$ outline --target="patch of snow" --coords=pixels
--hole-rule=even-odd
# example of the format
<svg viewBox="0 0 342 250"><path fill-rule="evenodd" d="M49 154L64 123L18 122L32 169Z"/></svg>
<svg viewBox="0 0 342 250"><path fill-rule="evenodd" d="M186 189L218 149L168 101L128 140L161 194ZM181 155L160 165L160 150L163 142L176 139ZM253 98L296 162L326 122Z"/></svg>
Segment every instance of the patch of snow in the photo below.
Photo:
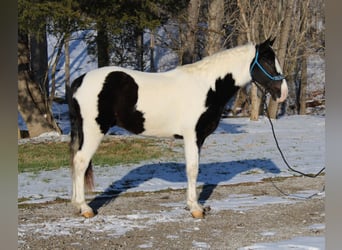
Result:
<svg viewBox="0 0 342 250"><path fill-rule="evenodd" d="M38 138L47 138L47 139L55 137L59 137L60 135L59 133L55 131L53 131L49 132L43 133L38 136Z"/></svg>
<svg viewBox="0 0 342 250"><path fill-rule="evenodd" d="M142 244L137 247L142 248L144 249L145 248L152 248L153 247L153 243L151 242L147 242L149 243Z"/></svg>
<svg viewBox="0 0 342 250"><path fill-rule="evenodd" d="M277 235L276 234L276 232L270 231L266 231L261 233L259 233L263 236L267 236L268 237Z"/></svg>
<svg viewBox="0 0 342 250"><path fill-rule="evenodd" d="M262 196L256 196L249 194L241 194L237 195L231 195L227 198L218 200L210 200L210 204L211 212L218 212L224 210L232 210L242 212L246 210L253 209L254 207L261 206L269 204L291 204L297 202L296 200L291 200L284 197ZM181 207L183 203L170 202L168 203L159 204L166 207Z"/></svg>
<svg viewBox="0 0 342 250"><path fill-rule="evenodd" d="M196 249L210 249L210 245L209 244L205 242L201 242L193 240L195 241L192 242L192 246Z"/></svg>
<svg viewBox="0 0 342 250"><path fill-rule="evenodd" d="M176 208L170 211L164 211L161 213L148 213L143 211L137 212L139 214L125 215L120 216L114 215L103 215L99 214L93 218L87 219L79 217L71 218L61 218L58 220L46 221L39 223L30 223L18 225L18 234L22 236L28 231L32 232L33 230L37 235L37 237L46 238L56 235L71 235L78 232L82 229L86 229L92 232L97 232L106 233L110 237L118 237L125 234L130 230L147 228L157 223L162 223L178 221L190 222L193 219L187 216L187 212L183 208Z"/></svg>
<svg viewBox="0 0 342 250"><path fill-rule="evenodd" d="M308 57L307 64L307 78L308 76L307 90L310 94L310 92L319 91L324 91L325 81L325 59L323 58L318 54L312 54Z"/></svg>
<svg viewBox="0 0 342 250"><path fill-rule="evenodd" d="M288 240L271 243L258 243L253 245L240 248L238 249L241 250L260 250L258 249L267 250L282 250L286 249L303 250L321 250L325 249L325 238L323 237L298 237Z"/></svg>
<svg viewBox="0 0 342 250"><path fill-rule="evenodd" d="M325 229L325 225L323 224L314 224L310 226L307 228L314 231L317 230L324 230Z"/></svg>
<svg viewBox="0 0 342 250"><path fill-rule="evenodd" d="M50 133L45 133L40 135L40 136L29 138L19 139L18 141L18 145L24 144L27 143L36 143L55 142L66 142L70 141L70 136L66 135L61 135L56 132L48 132Z"/></svg>
<svg viewBox="0 0 342 250"><path fill-rule="evenodd" d="M165 237L168 239L177 239L180 237L177 235L169 235Z"/></svg>

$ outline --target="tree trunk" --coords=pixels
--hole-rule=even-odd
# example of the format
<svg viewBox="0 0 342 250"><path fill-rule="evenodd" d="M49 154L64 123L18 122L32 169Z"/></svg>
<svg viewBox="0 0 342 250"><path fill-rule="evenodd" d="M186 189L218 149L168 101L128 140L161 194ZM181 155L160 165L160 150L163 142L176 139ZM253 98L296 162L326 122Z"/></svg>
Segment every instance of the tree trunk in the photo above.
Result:
<svg viewBox="0 0 342 250"><path fill-rule="evenodd" d="M298 104L299 110L299 114L301 115L305 115L306 113L306 102L307 74L307 45L306 38L308 33L309 27L309 23L310 23L308 19L309 13L308 15L310 0L305 0L307 1L302 1L301 9L302 15L302 17L300 29L302 44L301 48L302 46L301 52L302 52L301 71L301 75L299 88L298 92L299 92Z"/></svg>
<svg viewBox="0 0 342 250"><path fill-rule="evenodd" d="M49 90L49 83L47 75L48 75L48 59L47 38L46 33L43 33L39 39L35 36L30 36L29 40L30 56L30 62L32 73L33 81L39 84L40 84L41 88L44 93L44 94L48 94Z"/></svg>
<svg viewBox="0 0 342 250"><path fill-rule="evenodd" d="M215 53L221 49L222 41L222 26L224 18L224 0L211 0L209 5L208 22L207 43L205 49L205 54L207 55L211 55Z"/></svg>
<svg viewBox="0 0 342 250"><path fill-rule="evenodd" d="M144 63L143 56L144 52L143 35L143 31L139 30L137 30L136 33L136 51L137 65L137 69L140 71L144 71Z"/></svg>
<svg viewBox="0 0 342 250"><path fill-rule="evenodd" d="M252 81L251 92L251 102L252 104L250 108L250 120L255 121L257 121L259 117L259 113L260 109L261 99L258 95L258 89L255 83L253 82Z"/></svg>
<svg viewBox="0 0 342 250"><path fill-rule="evenodd" d="M187 14L188 14L187 18L187 20L188 18L186 31L183 33L182 40L183 45L184 43L183 50L181 64L183 65L192 63L196 60L195 53L196 36L198 20L199 16L200 8L201 4L201 0L190 0L188 7Z"/></svg>
<svg viewBox="0 0 342 250"><path fill-rule="evenodd" d="M280 34L278 51L277 52L277 57L279 61L280 66L284 69L285 59L290 30L291 28L291 21L293 10L295 0L287 0L286 2L285 13L286 11L285 16L281 30ZM277 116L278 107L278 103L271 98L270 99L268 106L268 110L270 117L270 118L275 119ZM289 88L294 87L289 85Z"/></svg>
<svg viewBox="0 0 342 250"><path fill-rule="evenodd" d="M150 40L150 72L156 72L155 65L154 57L155 43L155 39L153 31L151 31Z"/></svg>
<svg viewBox="0 0 342 250"><path fill-rule="evenodd" d="M62 54L62 51L65 39L65 35L62 35L56 46L57 48L57 50L54 61L51 68L51 89L49 97L49 100L47 105L50 106L52 105L55 95L56 85L56 76L57 66L59 61Z"/></svg>
<svg viewBox="0 0 342 250"><path fill-rule="evenodd" d="M270 118L274 119L278 118L277 117L278 108L279 104L271 98L270 99L267 107L268 111L268 114Z"/></svg>
<svg viewBox="0 0 342 250"><path fill-rule="evenodd" d="M110 62L109 55L109 44L107 31L106 24L102 23L103 22L98 22L97 25L97 33L96 40L98 55L98 67L108 66Z"/></svg>
<svg viewBox="0 0 342 250"><path fill-rule="evenodd" d="M236 96L232 110L233 115L236 116L240 113L243 116L249 115L250 111L248 110L250 105L249 104L249 97L247 93L245 88L240 88L237 93Z"/></svg>
<svg viewBox="0 0 342 250"><path fill-rule="evenodd" d="M247 5L245 1L241 0L237 0L237 4L239 8L240 14L242 21L243 27L243 31L245 32L247 39L248 42L250 42L252 41L251 36L251 28L247 19L247 10L245 8Z"/></svg>
<svg viewBox="0 0 342 250"><path fill-rule="evenodd" d="M305 115L306 113L306 95L307 77L307 56L304 50L304 56L302 60L301 75L300 87L299 92L300 90L299 107L299 114L301 115Z"/></svg>
<svg viewBox="0 0 342 250"><path fill-rule="evenodd" d="M69 48L70 37L71 37L69 33L67 34L65 34L65 42L64 46L65 62L65 88L70 87L71 83L70 82L70 53Z"/></svg>
<svg viewBox="0 0 342 250"><path fill-rule="evenodd" d="M251 109L250 111L251 102L251 98L249 93L247 93L247 89L246 88L242 88L238 90L232 109L233 114L236 115L240 112L241 112L243 116L249 116ZM237 43L237 45L241 45L246 43L246 34L239 32L236 37Z"/></svg>
<svg viewBox="0 0 342 250"><path fill-rule="evenodd" d="M29 58L29 54L28 39L27 35L18 34L18 109L24 120L29 131L30 137L34 137L46 132L57 131L55 132L61 133L60 129L55 122L51 110L47 104L46 97L43 95L39 84L35 83L32 79L32 75L30 71Z"/></svg>

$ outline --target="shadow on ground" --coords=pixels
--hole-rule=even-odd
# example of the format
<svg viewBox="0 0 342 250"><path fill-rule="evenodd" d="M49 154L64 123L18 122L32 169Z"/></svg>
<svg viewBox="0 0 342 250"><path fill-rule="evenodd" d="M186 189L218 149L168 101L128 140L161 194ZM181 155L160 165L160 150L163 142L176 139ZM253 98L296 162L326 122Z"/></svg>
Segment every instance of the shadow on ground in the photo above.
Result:
<svg viewBox="0 0 342 250"><path fill-rule="evenodd" d="M132 188L138 187L141 184L154 178L161 179L168 182L179 183L186 183L187 181L184 164L169 162L171 163L160 163L143 165L134 169L121 178L121 179L114 182L102 193L94 198L89 204L97 214L97 210L111 202L122 193ZM250 171L261 170L266 173L280 173L280 169L269 159L251 159L249 160L214 163L200 164L199 171L198 182L204 183L202 190L199 195L199 201L203 204L208 200L217 186L222 182L231 180L235 176L244 173L248 174Z"/></svg>

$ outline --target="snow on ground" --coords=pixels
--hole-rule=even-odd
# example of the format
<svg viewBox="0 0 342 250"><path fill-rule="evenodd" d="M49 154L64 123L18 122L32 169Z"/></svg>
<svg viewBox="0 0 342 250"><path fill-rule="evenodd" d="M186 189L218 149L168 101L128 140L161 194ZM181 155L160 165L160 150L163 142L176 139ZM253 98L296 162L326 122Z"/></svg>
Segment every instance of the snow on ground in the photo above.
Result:
<svg viewBox="0 0 342 250"><path fill-rule="evenodd" d="M257 182L267 177L290 176L295 175L287 169L276 148L267 118L261 117L259 121L253 123L247 118L231 118L223 119L218 129L207 139L202 150L198 185L222 185L247 182ZM182 157L172 162L155 160L138 164L112 166L94 167L96 186L94 190L100 192L113 190L121 192L155 191L169 189L186 189L186 176ZM288 160L295 168L306 173L317 173L325 164L325 118L321 116L286 116L273 122L280 146ZM70 171L67 167L56 170L33 173L19 173L18 178L18 198L26 198L20 203L37 203L56 199L57 197L69 199L71 194L71 182ZM138 227L145 227L157 223L178 220L187 212L182 209L182 204L168 202L161 205L175 208L169 212L161 214L153 214L142 211L133 215L119 216L115 215L109 216L98 215L92 221L92 226L95 220L105 221L106 227L97 228L89 225L89 230L102 230L110 232L113 237L125 234L126 232ZM298 202L294 199L283 197L261 196L256 197L249 194L239 195L232 195L220 200L210 200L210 206L216 211L231 209L242 212L253 207L268 204ZM242 249L324 249L324 237L300 237L281 242L256 244ZM41 230L42 235L61 234L69 234L75 227L80 228L87 227L88 222L80 218L65 218L65 221L59 221L55 223L44 224L40 227L36 224L27 224L19 226L19 235L30 229ZM204 242L193 242L194 248L205 249L210 247ZM322 190L312 190L305 193L296 194L297 197L307 197L312 194L320 192ZM316 228L324 228L324 225L312 225L312 231ZM140 219L150 218L142 224L137 223ZM264 232L265 236L274 234L276 232ZM60 140L65 140L67 136L63 135ZM141 248L145 248L149 245L142 245Z"/></svg>
<svg viewBox="0 0 342 250"><path fill-rule="evenodd" d="M200 170L198 185L221 185L248 182L256 182L266 177L294 175L285 166L276 147L267 119L262 117L258 122L252 122L247 118L231 118L223 119L218 129L206 141L201 151ZM166 189L184 189L186 185L186 176L184 166L184 160L182 157L174 162L162 162L155 160L138 164L111 166L94 166L96 184L95 191L100 192L106 190L119 190L123 192L156 191ZM298 170L308 173L316 173L325 165L325 136L324 132L325 122L324 117L316 116L287 116L273 122L279 143L290 164ZM18 178L18 198L27 198L26 202L39 202L61 198L69 198L71 191L71 181L69 168L62 168L57 170L34 173L19 173ZM67 136L63 136L60 140L65 140ZM44 140L43 136L38 140Z"/></svg>

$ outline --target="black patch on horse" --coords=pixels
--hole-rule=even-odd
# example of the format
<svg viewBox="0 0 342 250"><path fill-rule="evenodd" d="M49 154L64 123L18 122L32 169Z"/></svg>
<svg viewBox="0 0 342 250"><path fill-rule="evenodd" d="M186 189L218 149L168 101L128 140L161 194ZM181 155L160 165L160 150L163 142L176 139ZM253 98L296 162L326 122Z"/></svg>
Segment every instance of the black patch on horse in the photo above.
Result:
<svg viewBox="0 0 342 250"><path fill-rule="evenodd" d="M176 139L183 139L183 136L176 134L175 134L172 136Z"/></svg>
<svg viewBox="0 0 342 250"><path fill-rule="evenodd" d="M82 131L83 125L83 119L80 112L80 107L77 101L73 96L73 95L76 91L81 85L83 81L85 74L84 74L74 80L71 86L72 87L66 86L66 97L68 102L69 112L69 118L71 126L71 144L73 144L77 142L74 140L78 140L78 149L81 149L83 144L83 129Z"/></svg>
<svg viewBox="0 0 342 250"><path fill-rule="evenodd" d="M74 94L79 87L80 87L83 81L83 79L86 74L84 74L80 76L73 81L71 88L71 93Z"/></svg>
<svg viewBox="0 0 342 250"><path fill-rule="evenodd" d="M135 109L138 97L138 86L131 76L121 71L118 71L109 73L105 80L102 90L98 95L98 115L96 120L100 127L102 133L105 134L112 126L117 125L133 133L138 134L144 132L144 120L143 113Z"/></svg>
<svg viewBox="0 0 342 250"><path fill-rule="evenodd" d="M80 107L76 99L74 97L71 102L73 107L69 112L70 121L71 125L71 142L72 144L75 143L76 138L78 139L78 143L79 145L78 149L79 151L82 147L84 138L83 133L83 120L80 111Z"/></svg>
<svg viewBox="0 0 342 250"><path fill-rule="evenodd" d="M235 95L239 88L238 86L235 86L235 81L232 76L232 74L227 74L224 79L218 78L215 84L215 92L211 87L207 94L205 105L207 109L200 117L196 125L197 145L199 149L204 142L205 138L209 135L216 129L218 125L225 106L231 98Z"/></svg>

